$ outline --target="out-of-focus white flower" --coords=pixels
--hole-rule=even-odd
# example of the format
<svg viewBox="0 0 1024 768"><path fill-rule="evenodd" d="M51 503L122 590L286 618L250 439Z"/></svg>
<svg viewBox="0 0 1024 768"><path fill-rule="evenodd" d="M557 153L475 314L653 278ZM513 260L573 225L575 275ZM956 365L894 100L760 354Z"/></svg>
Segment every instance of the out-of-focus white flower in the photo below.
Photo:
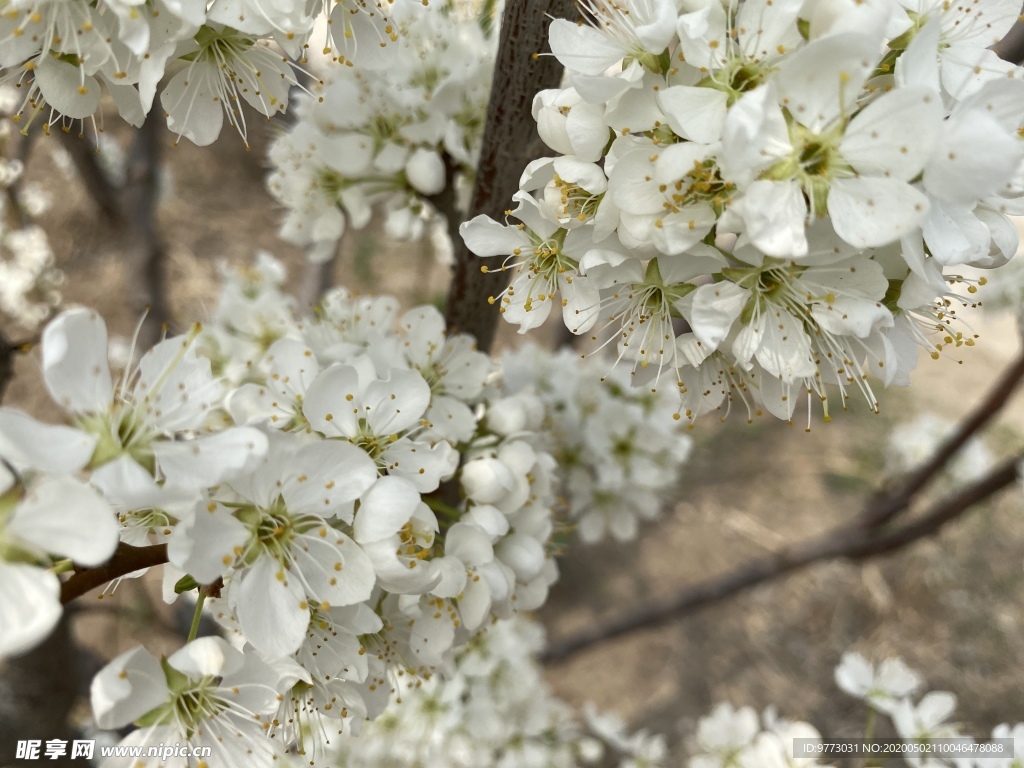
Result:
<svg viewBox="0 0 1024 768"><path fill-rule="evenodd" d="M901 701L917 692L923 684L921 677L915 672L907 667L901 659L897 658L886 659L876 667L859 654L852 652L848 652L843 655L840 665L835 669L835 680L838 687L849 695L862 699L876 710L885 714L892 715Z"/></svg>
<svg viewBox="0 0 1024 768"><path fill-rule="evenodd" d="M911 472L933 456L939 445L952 434L957 427L956 423L932 413L922 413L913 420L898 425L890 434L887 452L887 466L894 475ZM982 441L976 437L969 440L946 465L943 474L948 482L954 485L962 485L978 479L988 471L993 464L992 454Z"/></svg>

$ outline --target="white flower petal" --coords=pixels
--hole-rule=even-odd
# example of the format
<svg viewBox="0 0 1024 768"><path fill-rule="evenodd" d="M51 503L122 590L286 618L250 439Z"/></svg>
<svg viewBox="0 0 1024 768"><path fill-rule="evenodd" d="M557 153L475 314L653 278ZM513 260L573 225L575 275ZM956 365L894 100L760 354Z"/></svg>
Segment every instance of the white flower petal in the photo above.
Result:
<svg viewBox="0 0 1024 768"><path fill-rule="evenodd" d="M96 442L94 436L66 426L44 424L36 421L26 414L13 408L3 407L0 411L0 456L15 465L55 474L70 474L82 468L92 456Z"/></svg>
<svg viewBox="0 0 1024 768"><path fill-rule="evenodd" d="M257 649L271 658L288 656L295 652L303 643L309 623L309 611L301 585L295 575L289 576L287 571L273 558L265 555L236 577L238 581L232 590L238 620L246 639Z"/></svg>
<svg viewBox="0 0 1024 768"><path fill-rule="evenodd" d="M5 529L5 533L31 543L41 550L69 557L82 565L92 567L104 563L112 556L118 541L118 528L112 508L94 490L68 477L52 477L37 484L16 508Z"/></svg>
<svg viewBox="0 0 1024 768"><path fill-rule="evenodd" d="M60 618L62 610L60 599L60 583L56 575L44 569L26 565L0 562L0 659L22 653L32 648L48 636Z"/></svg>
<svg viewBox="0 0 1024 768"><path fill-rule="evenodd" d="M880 247L896 241L909 234L923 222L928 213L929 202L926 196L915 188L898 179L878 178L853 178L834 181L829 192L828 201L829 214L837 234L846 242L861 248Z"/></svg>
<svg viewBox="0 0 1024 768"><path fill-rule="evenodd" d="M48 324L42 335L42 363L44 380L53 399L64 408L76 412L104 412L111 404L113 389L107 358L107 330L103 320L94 310L74 309L64 312Z"/></svg>

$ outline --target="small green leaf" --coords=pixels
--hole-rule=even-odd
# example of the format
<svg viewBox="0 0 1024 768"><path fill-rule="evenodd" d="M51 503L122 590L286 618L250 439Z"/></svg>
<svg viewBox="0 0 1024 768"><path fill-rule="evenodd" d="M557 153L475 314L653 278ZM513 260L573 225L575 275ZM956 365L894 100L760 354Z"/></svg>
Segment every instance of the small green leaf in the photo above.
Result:
<svg viewBox="0 0 1024 768"><path fill-rule="evenodd" d="M180 594L197 589L201 585L190 575L187 574L177 581L174 588L175 594Z"/></svg>

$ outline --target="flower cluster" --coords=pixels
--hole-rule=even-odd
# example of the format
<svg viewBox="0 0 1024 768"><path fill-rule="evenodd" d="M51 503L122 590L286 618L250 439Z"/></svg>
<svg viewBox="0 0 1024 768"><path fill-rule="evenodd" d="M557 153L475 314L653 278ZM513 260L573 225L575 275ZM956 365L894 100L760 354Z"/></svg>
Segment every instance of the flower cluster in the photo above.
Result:
<svg viewBox="0 0 1024 768"><path fill-rule="evenodd" d="M767 708L760 719L751 707L736 708L724 701L714 709L711 714L700 719L691 750L692 755L688 763L689 768L763 768L767 766L787 768L797 765L807 768L815 768L823 764L812 758L801 758L798 764L792 759L793 739L819 740L821 736L811 724L799 721L788 721L778 716L774 708Z"/></svg>
<svg viewBox="0 0 1024 768"><path fill-rule="evenodd" d="M67 418L63 425L43 424L15 408L0 408L0 570L0 655L21 652L43 639L60 616L60 574L103 564L118 547L165 543L164 592L168 600L198 589L200 610L210 610L236 646L202 637L162 662L138 648L115 660L93 685L94 706L101 728L119 728L131 722L146 727L128 738L222 745L224 766L239 764L253 731L269 731L251 760L269 760L288 745L315 756L322 753L321 737L352 730L437 674L454 671L459 651L488 623L542 606L558 574L552 540L566 487L569 511L593 539L607 526L619 537L632 534L639 506L618 515L611 500L635 494L657 506L689 444L666 428L656 397L630 395L621 382L577 384L555 391L553 362L534 350L536 381L515 382L516 359L506 361L508 377L464 335L447 333L442 315L429 305L401 313L397 300L332 290L312 318L298 319L281 287L285 270L266 253L250 267L225 273L224 289L209 325L162 341L136 361L130 350L123 371L111 371L105 322L91 309L68 308L46 326L40 343L44 384ZM552 452L577 458L565 476ZM252 718L244 729L236 721L244 711ZM573 397L582 410L566 412Z"/></svg>
<svg viewBox="0 0 1024 768"><path fill-rule="evenodd" d="M843 692L865 702L869 711L865 739L876 737L880 715L889 719L896 737L912 744L935 739L961 739L973 743L951 720L956 708L956 695L945 691L930 691L917 698L924 684L922 677L897 658L889 658L875 665L856 652L847 652L835 670L835 682ZM690 768L794 768L798 766L805 768L822 765L815 758L793 756L794 739L807 739L809 744L821 740L820 734L811 724L781 720L772 706L764 712L761 723L757 714L750 706L737 709L723 702L708 716L700 720L688 764ZM1000 724L990 734L993 739L1013 740L1012 755L999 757L986 753L980 760L966 752L956 757L929 756L907 751L901 758L913 768L973 768L986 764L1002 768L1018 768L1024 764L1024 722L1015 726Z"/></svg>
<svg viewBox="0 0 1024 768"><path fill-rule="evenodd" d="M625 768L656 768L665 757L664 738L641 732L629 735L615 717L587 712L586 730L565 703L554 697L548 689L536 657L543 645L543 632L538 625L520 617L496 623L475 638L458 657L455 673L446 680L435 678L408 692L400 704L393 704L357 737L339 739L335 764L345 768L448 766L452 768L567 768L594 763Z"/></svg>
<svg viewBox="0 0 1024 768"><path fill-rule="evenodd" d="M450 9L409 8L392 19L400 42L388 48L385 67L374 69L331 67L324 74L326 84L299 98L296 123L277 138L268 153L273 170L268 180L269 191L288 211L280 233L284 239L306 247L314 260L328 259L346 228L361 229L367 225L375 208L384 211L386 232L397 239L418 239L435 209L431 199L453 184L466 193L471 185L483 129L496 50L495 37L486 35L480 22Z"/></svg>
<svg viewBox="0 0 1024 768"><path fill-rule="evenodd" d="M381 53L398 41L397 27L390 17L396 5L414 4L414 0L341 0L333 4L290 0L270 4L254 0L156 0L144 3L127 0L99 0L93 4L58 0L11 0L5 4L0 33L0 85L16 86L20 95L13 119L27 128L38 120L46 131L55 123L69 130L74 123L94 122L104 92L110 96L122 118L136 127L142 124L158 97L170 131L203 146L214 142L226 121L245 138L248 129L245 104L267 118L287 110L290 88L298 84L299 66L306 63L318 18L328 15L327 38L314 43L332 62L363 67L388 66L388 56Z"/></svg>
<svg viewBox="0 0 1024 768"><path fill-rule="evenodd" d="M854 652L847 652L834 672L836 684L846 693L865 702L871 712L869 731L873 728L876 714L888 717L897 736L911 743L934 739L959 738L970 740L952 720L958 700L954 694L946 691L928 691L915 700L925 683L919 674L909 668L899 658L890 658L876 665ZM998 768L1017 768L1024 763L1024 722L1013 726L1002 724L995 727L990 736L994 739L1011 739L1014 743L1013 753L1007 757L992 757L976 760L967 755L955 758L938 758L907 754L903 759L913 768L972 768L978 765L992 765Z"/></svg>
<svg viewBox="0 0 1024 768"><path fill-rule="evenodd" d="M1006 215L1023 213L1024 79L1020 68L1002 61L988 48L1002 38L1021 12L1016 0L970 3L900 0L809 2L803 0L585 1L583 24L555 19L550 28L551 50L568 71L568 87L538 93L533 106L540 136L557 156L536 160L524 171L509 225L479 216L460 229L469 248L481 257L503 257L500 270L516 270L510 286L494 299L506 320L526 331L539 325L558 304L567 329L615 345L641 385L678 387L680 415L690 419L738 400L789 421L802 394L829 412L827 386L837 385L843 404L855 389L877 410L870 375L887 385L906 382L922 346L932 354L974 343L957 312L975 300L950 292L963 265L993 267L1014 255L1018 235Z"/></svg>
<svg viewBox="0 0 1024 768"><path fill-rule="evenodd" d="M608 534L620 542L636 539L639 521L656 519L680 481L680 470L688 458L693 443L671 417L676 401L666 391L649 392L629 387L629 375L620 367L601 377L608 364L600 358L581 359L568 349L555 354L531 344L503 355L503 391L508 395L503 412L489 414L489 425L505 430L529 424L548 440L548 450L557 459L567 507L583 542L596 542ZM534 425L525 406L534 395L543 403L542 421Z"/></svg>

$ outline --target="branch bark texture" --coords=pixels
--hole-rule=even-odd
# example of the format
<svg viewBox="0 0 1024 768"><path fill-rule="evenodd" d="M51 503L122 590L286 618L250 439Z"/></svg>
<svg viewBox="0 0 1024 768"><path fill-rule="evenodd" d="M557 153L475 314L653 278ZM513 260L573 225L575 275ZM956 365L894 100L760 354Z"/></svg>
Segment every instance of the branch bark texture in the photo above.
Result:
<svg viewBox="0 0 1024 768"><path fill-rule="evenodd" d="M138 547L120 543L111 559L103 565L96 568L79 570L61 585L61 602L66 605L76 598L84 595L96 588L135 571L167 563L167 544L161 544Z"/></svg>
<svg viewBox="0 0 1024 768"><path fill-rule="evenodd" d="M171 315L167 300L167 289L164 271L167 258L166 246L160 234L157 219L159 197L161 152L160 148L164 130L161 122L152 114L137 132L130 158L127 182L122 192L123 214L127 223L128 253L133 310L140 315L147 312L139 338L140 349L147 350L160 340L164 328L170 323Z"/></svg>
<svg viewBox="0 0 1024 768"><path fill-rule="evenodd" d="M574 0L507 0L500 31L499 48L477 174L467 219L483 213L500 221L509 207L523 169L533 158L530 148L537 133L532 115L532 99L539 90L560 86L563 68L546 48L549 17L570 18L575 16ZM473 334L481 351L488 351L492 345L499 313L496 307L488 303L487 298L503 290L506 274L496 270L487 276L481 273L480 266L490 263L469 252L459 236L454 239L455 261L447 308L449 329Z"/></svg>

